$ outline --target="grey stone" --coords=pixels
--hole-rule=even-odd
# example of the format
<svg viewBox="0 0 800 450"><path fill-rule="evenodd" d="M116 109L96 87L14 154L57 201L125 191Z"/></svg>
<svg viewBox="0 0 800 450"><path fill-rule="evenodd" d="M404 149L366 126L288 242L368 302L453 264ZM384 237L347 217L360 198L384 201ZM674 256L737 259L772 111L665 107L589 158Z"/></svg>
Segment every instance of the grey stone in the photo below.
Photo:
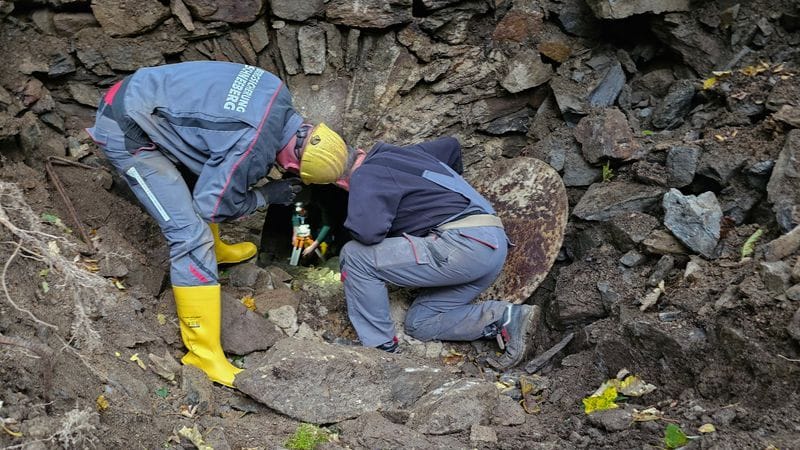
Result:
<svg viewBox="0 0 800 450"><path fill-rule="evenodd" d="M664 190L658 187L620 181L613 181L605 183L596 183L590 186L573 210L572 214L580 219L596 221L606 221L618 215L634 212L645 212L657 206L659 199L663 196Z"/></svg>
<svg viewBox="0 0 800 450"><path fill-rule="evenodd" d="M702 275L703 270L701 265L701 261L698 257L692 256L689 261L686 265L683 276L686 280L690 282L697 281Z"/></svg>
<svg viewBox="0 0 800 450"><path fill-rule="evenodd" d="M245 355L257 351L268 349L285 336L275 325L246 307L237 299L223 292L221 301L222 307L221 342L223 348L226 352L241 355Z"/></svg>
<svg viewBox="0 0 800 450"><path fill-rule="evenodd" d="M657 286L666 279L670 271L674 268L675 262L674 258L670 255L663 255L659 260L648 278L647 285L651 287Z"/></svg>
<svg viewBox="0 0 800 450"><path fill-rule="evenodd" d="M86 58L92 62L91 70L102 72L107 67L115 71L126 72L133 72L139 68L159 65L165 62L163 54L159 46L167 43L155 44L143 37L133 38L117 38L111 39L99 28L87 28L75 34L77 55L82 59ZM149 33L149 38L153 40L156 33ZM99 61L97 57L98 53L101 57Z"/></svg>
<svg viewBox="0 0 800 450"><path fill-rule="evenodd" d="M47 34L55 34L55 28L53 22L53 18L54 12L49 9L38 9L31 14L31 19L36 26L42 33Z"/></svg>
<svg viewBox="0 0 800 450"><path fill-rule="evenodd" d="M790 336L796 340L796 341L800 342L800 307L799 309L795 312L786 328L786 329Z"/></svg>
<svg viewBox="0 0 800 450"><path fill-rule="evenodd" d="M59 77L65 75L74 73L76 70L76 66L73 57L67 53L57 52L51 56L49 63L48 76L53 77Z"/></svg>
<svg viewBox="0 0 800 450"><path fill-rule="evenodd" d="M344 59L345 57L343 45L342 34L336 26L326 23L320 23L319 25L325 32L325 38L327 45L327 63L335 68L340 69L344 67Z"/></svg>
<svg viewBox="0 0 800 450"><path fill-rule="evenodd" d="M294 25L287 25L277 31L277 45L280 52L281 58L287 73L293 75L300 73L302 68L299 62L298 33L299 26Z"/></svg>
<svg viewBox="0 0 800 450"><path fill-rule="evenodd" d="M477 424L473 424L470 430L470 442L498 443L497 435L494 429L490 427L482 425Z"/></svg>
<svg viewBox="0 0 800 450"><path fill-rule="evenodd" d="M604 429L609 432L616 432L625 430L633 424L633 418L631 413L627 409L619 408L614 409L593 412L587 416L589 422Z"/></svg>
<svg viewBox="0 0 800 450"><path fill-rule="evenodd" d="M592 166L585 160L581 151L577 143L574 139L569 139L569 143L566 149L562 180L567 187L577 187L588 186L600 179L602 175L601 169Z"/></svg>
<svg viewBox="0 0 800 450"><path fill-rule="evenodd" d="M716 69L726 55L725 46L721 39L704 30L702 25L686 14L680 13L669 13L654 21L651 26L656 36L665 44L681 55L684 61L699 74L707 74Z"/></svg>
<svg viewBox="0 0 800 450"><path fill-rule="evenodd" d="M668 171L667 178L668 186L679 188L684 187L690 184L694 178L701 153L699 149L692 147L675 146L670 148L667 154L666 166Z"/></svg>
<svg viewBox="0 0 800 450"><path fill-rule="evenodd" d="M252 263L243 263L232 266L228 270L230 285L237 287L241 287L254 288L260 277L268 277L268 273L263 269Z"/></svg>
<svg viewBox="0 0 800 450"><path fill-rule="evenodd" d="M587 0L588 4L599 18L606 19L620 19L628 17L632 15L648 13L660 14L666 12L685 11L689 11L690 4L690 0Z"/></svg>
<svg viewBox="0 0 800 450"><path fill-rule="evenodd" d="M619 269L613 266L620 255L612 252L600 253L603 249L595 249L587 255L594 256L599 254L598 258L585 257L561 269L558 274L556 281L555 297L556 317L560 325L564 326L585 324L607 316L606 301L613 302L612 295L607 293L613 291L613 286L603 286L606 294L601 293L598 287L598 282L606 282L608 275L603 273L604 269L611 273L619 273Z"/></svg>
<svg viewBox="0 0 800 450"><path fill-rule="evenodd" d="M265 19L259 19L247 28L248 36L253 50L257 53L261 52L269 43L269 36ZM306 2L299 2L304 4ZM298 3L297 1L292 3Z"/></svg>
<svg viewBox="0 0 800 450"><path fill-rule="evenodd" d="M800 246L800 226L797 226L789 232L769 242L765 247L764 252L764 256L767 261L775 261L783 259L796 251Z"/></svg>
<svg viewBox="0 0 800 450"><path fill-rule="evenodd" d="M669 232L664 230L654 230L641 242L646 251L652 254L658 254L662 255L669 254L687 254L688 250L676 237Z"/></svg>
<svg viewBox="0 0 800 450"><path fill-rule="evenodd" d="M775 119L785 123L791 126L796 128L800 128L800 107L798 107L787 105L783 105L773 116Z"/></svg>
<svg viewBox="0 0 800 450"><path fill-rule="evenodd" d="M611 158L621 160L628 160L634 157L640 146L634 137L629 124L623 112L616 108L608 108L599 113L593 113L579 121L575 131L575 137L582 145L582 151L587 161L592 164L600 163L605 159Z"/></svg>
<svg viewBox="0 0 800 450"><path fill-rule="evenodd" d="M786 298L792 301L800 301L800 284L795 284L795 285L791 287L785 291Z"/></svg>
<svg viewBox="0 0 800 450"><path fill-rule="evenodd" d="M280 413L301 421L318 424L333 423L361 416L366 413L413 405L425 392L442 385L447 376L441 370L423 366L401 355L391 354L373 348L343 346L317 342L312 345L300 339L287 338L282 340L261 356L248 358L248 369L236 376L235 384L239 390ZM308 398L316 399L309 403Z"/></svg>
<svg viewBox="0 0 800 450"><path fill-rule="evenodd" d="M800 223L800 129L790 130L771 175L767 187L768 200L772 204L778 223L784 232L791 230Z"/></svg>
<svg viewBox="0 0 800 450"><path fill-rule="evenodd" d="M227 37L247 64L252 65L258 65L258 56L251 44L248 33L244 30L238 29L233 29Z"/></svg>
<svg viewBox="0 0 800 450"><path fill-rule="evenodd" d="M693 80L677 80L670 88L667 94L654 111L653 118L653 125L658 128L673 128L679 125L683 122L683 117L689 112L696 89Z"/></svg>
<svg viewBox="0 0 800 450"><path fill-rule="evenodd" d="M181 0L170 0L170 8L172 15L176 17L181 24L187 31L194 32L197 28L194 23L191 13L185 3Z"/></svg>
<svg viewBox="0 0 800 450"><path fill-rule="evenodd" d="M358 62L359 40L361 32L357 29L349 29L346 40L345 67L351 70L357 67Z"/></svg>
<svg viewBox="0 0 800 450"><path fill-rule="evenodd" d="M364 28L384 28L412 21L412 0L367 0L356 2L348 0L332 0L327 3L325 10L328 22L351 27Z"/></svg>
<svg viewBox="0 0 800 450"><path fill-rule="evenodd" d="M302 26L298 32L298 43L300 58L304 73L309 74L322 74L326 66L326 47L325 32L321 27L313 26Z"/></svg>
<svg viewBox="0 0 800 450"><path fill-rule="evenodd" d="M720 222L722 218L722 212L719 204L713 192L707 192L697 196L685 196L679 191L673 188L663 197L663 205L665 212L664 224L678 239L688 247L708 258L713 258L720 235Z"/></svg>
<svg viewBox="0 0 800 450"><path fill-rule="evenodd" d="M59 33L70 36L85 28L96 27L100 26L94 15L89 13L55 13L52 19L55 30Z"/></svg>
<svg viewBox="0 0 800 450"><path fill-rule="evenodd" d="M272 11L274 15L283 19L301 22L305 21L321 11L324 5L324 0L307 0L303 1L289 0L272 0L270 3Z"/></svg>
<svg viewBox="0 0 800 450"><path fill-rule="evenodd" d="M344 448L399 449L417 449L448 450L464 448L464 444L448 436L427 436L406 426L390 421L379 412L369 412L355 419L338 423L337 427L341 430L340 441Z"/></svg>
<svg viewBox="0 0 800 450"><path fill-rule="evenodd" d="M655 217L642 213L635 212L616 216L606 223L608 237L611 243L621 252L627 252L636 248L637 244L643 241L660 223Z"/></svg>
<svg viewBox="0 0 800 450"><path fill-rule="evenodd" d="M724 215L733 220L736 225L740 225L744 223L750 215L751 210L762 201L764 197L763 192L752 188L748 187L744 181L739 178L733 178L729 186L725 187L719 194L718 199Z"/></svg>
<svg viewBox="0 0 800 450"><path fill-rule="evenodd" d="M524 424L526 420L526 413L516 401L505 395L501 395L499 400L491 417L491 424L499 426L511 426Z"/></svg>
<svg viewBox="0 0 800 450"><path fill-rule="evenodd" d="M155 0L116 0L112 1L98 1L91 4L93 14L105 32L111 36L131 36L140 34L155 28L170 16L170 8Z"/></svg>
<svg viewBox="0 0 800 450"><path fill-rule="evenodd" d="M591 38L598 36L602 27L601 23L596 17L585 1L564 2L557 15L559 22L566 32L580 37Z"/></svg>
<svg viewBox="0 0 800 450"><path fill-rule="evenodd" d="M421 29L452 45L462 44L469 35L469 24L473 17L477 15L486 13L488 9L487 3L479 0L472 0L470 1L460 2L449 7L438 10L426 15L417 22Z"/></svg>
<svg viewBox="0 0 800 450"><path fill-rule="evenodd" d="M552 77L552 69L550 65L543 63L538 52L530 48L523 48L507 62L508 70L507 74L500 83L503 88L512 93L517 93L527 89L535 87L545 83Z"/></svg>
<svg viewBox="0 0 800 450"><path fill-rule="evenodd" d="M800 256L798 256L792 270L791 276L791 280L794 282L800 282Z"/></svg>
<svg viewBox="0 0 800 450"><path fill-rule="evenodd" d="M503 135L511 133L515 133L524 134L528 132L533 111L526 108L503 117L499 117L479 127L478 129L492 135Z"/></svg>
<svg viewBox="0 0 800 450"><path fill-rule="evenodd" d="M197 407L198 414L204 414L214 411L215 407L213 384L206 374L200 369L191 365L183 365L181 373L181 389L184 395L183 403L190 406Z"/></svg>
<svg viewBox="0 0 800 450"><path fill-rule="evenodd" d="M94 108L98 106L101 95L99 89L89 85L81 83L70 82L68 85L68 89L73 99L80 104L82 104Z"/></svg>
<svg viewBox="0 0 800 450"><path fill-rule="evenodd" d="M191 10L194 17L207 22L219 21L227 23L237 24L250 23L256 20L262 13L266 4L265 0L214 0L213 2L206 0L183 0L187 7Z"/></svg>
<svg viewBox="0 0 800 450"><path fill-rule="evenodd" d="M791 267L784 261L773 261L775 262L762 261L760 264L761 277L764 285L771 294L776 295L783 294L789 286L791 275Z"/></svg>
<svg viewBox="0 0 800 450"><path fill-rule="evenodd" d="M443 435L468 430L475 424L487 423L499 400L499 394L493 383L468 379L462 379L446 383L421 397L411 408L407 426L426 434Z"/></svg>
<svg viewBox="0 0 800 450"><path fill-rule="evenodd" d="M607 70L605 74L599 83L590 93L588 99L590 105L594 107L608 107L614 104L622 89L626 82L625 74L619 62L614 62Z"/></svg>
<svg viewBox="0 0 800 450"><path fill-rule="evenodd" d="M291 336L298 330L297 316L296 309L290 305L286 305L270 310L268 312L269 321L275 324Z"/></svg>
<svg viewBox="0 0 800 450"><path fill-rule="evenodd" d="M635 250L631 250L626 253L620 258L620 263L628 267L635 267L643 263L647 258L646 256L642 254Z"/></svg>

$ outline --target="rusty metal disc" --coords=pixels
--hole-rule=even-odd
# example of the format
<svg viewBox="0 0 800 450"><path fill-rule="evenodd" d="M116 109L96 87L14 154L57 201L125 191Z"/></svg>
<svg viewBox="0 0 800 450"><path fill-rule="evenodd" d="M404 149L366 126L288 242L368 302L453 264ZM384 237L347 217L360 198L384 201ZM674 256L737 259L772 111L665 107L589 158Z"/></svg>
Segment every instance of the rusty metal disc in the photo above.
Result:
<svg viewBox="0 0 800 450"><path fill-rule="evenodd" d="M492 204L503 222L507 235L514 246L510 247L504 268L495 282L480 298L504 300L521 304L534 292L549 272L561 248L568 219L568 202L565 188L561 178L553 168L541 160L528 157L519 157L511 159L502 159L488 169L481 172L480 178L472 183Z"/></svg>

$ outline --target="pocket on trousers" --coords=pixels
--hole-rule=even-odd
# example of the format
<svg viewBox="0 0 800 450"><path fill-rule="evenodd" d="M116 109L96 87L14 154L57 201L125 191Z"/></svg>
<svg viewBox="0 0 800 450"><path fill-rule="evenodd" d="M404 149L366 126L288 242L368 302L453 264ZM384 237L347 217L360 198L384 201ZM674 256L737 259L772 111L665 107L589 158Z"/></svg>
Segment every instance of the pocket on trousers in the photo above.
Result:
<svg viewBox="0 0 800 450"><path fill-rule="evenodd" d="M377 270L383 270L398 267L409 266L421 264L429 264L432 260L428 249L423 239L406 236L403 237L391 238L387 239L380 243L373 246L375 266Z"/></svg>

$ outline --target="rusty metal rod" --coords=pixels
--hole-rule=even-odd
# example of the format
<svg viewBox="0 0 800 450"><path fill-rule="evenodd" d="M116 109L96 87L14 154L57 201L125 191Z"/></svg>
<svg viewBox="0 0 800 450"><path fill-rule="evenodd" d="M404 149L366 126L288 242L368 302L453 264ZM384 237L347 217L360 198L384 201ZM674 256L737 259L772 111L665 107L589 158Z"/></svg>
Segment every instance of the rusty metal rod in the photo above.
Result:
<svg viewBox="0 0 800 450"><path fill-rule="evenodd" d="M56 157L49 157L45 165L46 171L51 181L57 190L65 204L68 211L82 238L87 245L89 253L95 253L94 243L89 236L84 226L80 220L77 213L60 180L53 167L53 162L56 161L63 164L66 163L80 167L84 166L92 169L96 168Z"/></svg>

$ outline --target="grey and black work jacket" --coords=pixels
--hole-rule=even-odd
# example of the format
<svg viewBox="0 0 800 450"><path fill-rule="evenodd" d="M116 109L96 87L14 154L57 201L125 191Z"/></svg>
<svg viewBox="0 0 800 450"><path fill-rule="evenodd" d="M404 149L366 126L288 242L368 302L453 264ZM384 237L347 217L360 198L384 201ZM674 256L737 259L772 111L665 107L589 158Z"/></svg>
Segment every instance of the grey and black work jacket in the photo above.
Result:
<svg viewBox="0 0 800 450"><path fill-rule="evenodd" d="M294 110L290 93L282 81L274 75L257 67L233 63L197 61L140 69L123 81L112 98L116 119L125 133L125 147L132 152L151 149L153 143L169 158L184 165L198 177L193 193L195 208L203 219L211 223L251 214L257 207L257 197L249 188L267 174L279 150L290 140L302 123L302 119Z"/></svg>

